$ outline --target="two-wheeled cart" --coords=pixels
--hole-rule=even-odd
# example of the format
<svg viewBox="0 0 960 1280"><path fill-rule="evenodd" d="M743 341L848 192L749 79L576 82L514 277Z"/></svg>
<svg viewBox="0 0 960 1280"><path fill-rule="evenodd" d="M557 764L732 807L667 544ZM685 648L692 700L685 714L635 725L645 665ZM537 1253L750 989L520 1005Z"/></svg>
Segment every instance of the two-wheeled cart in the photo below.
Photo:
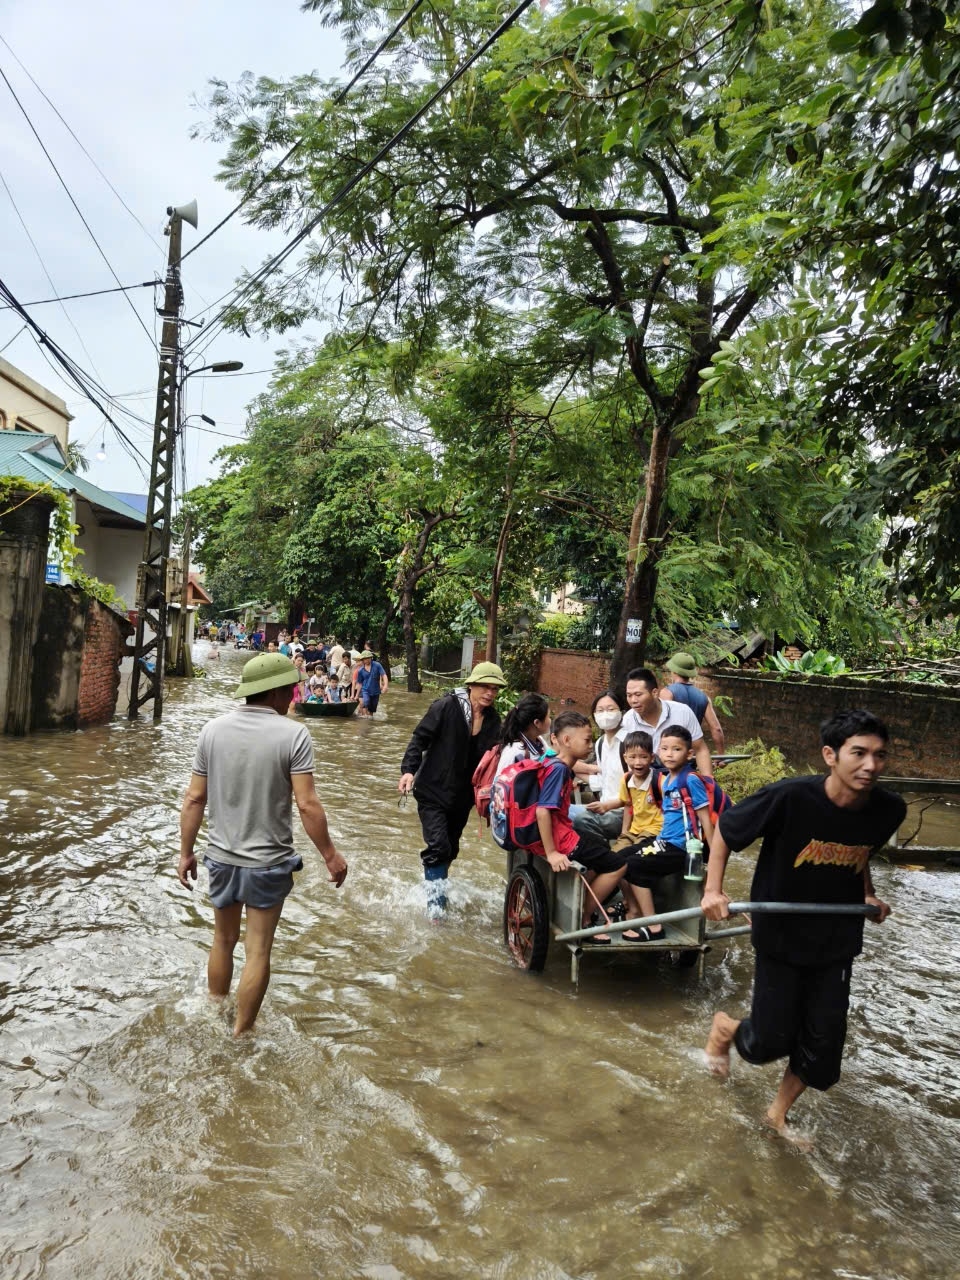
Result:
<svg viewBox="0 0 960 1280"><path fill-rule="evenodd" d="M705 957L713 942L750 933L750 924L720 924L709 929L700 906L703 884L678 874L662 878L655 896L658 913L639 919L614 920L583 928L584 905L591 897L576 863L570 871L554 872L545 858L520 849L507 853L507 881L504 905L504 940L518 967L535 972L543 969L552 939L568 948L571 958L571 981L578 982L581 955L600 952L618 959L641 955L667 956L674 967L695 968L702 978ZM729 915L764 914L872 915L878 908L859 904L831 904L784 902L730 902ZM663 936L650 941L629 941L622 938L623 932L652 924L663 924ZM593 940L602 933L613 939L601 944Z"/></svg>

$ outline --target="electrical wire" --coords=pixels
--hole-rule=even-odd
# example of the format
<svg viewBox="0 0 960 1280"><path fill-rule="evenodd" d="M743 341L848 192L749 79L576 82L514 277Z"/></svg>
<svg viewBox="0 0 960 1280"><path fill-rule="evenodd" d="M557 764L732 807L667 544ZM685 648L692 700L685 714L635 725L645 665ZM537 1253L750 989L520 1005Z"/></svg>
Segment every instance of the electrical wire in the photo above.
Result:
<svg viewBox="0 0 960 1280"><path fill-rule="evenodd" d="M7 350L19 337L23 333L27 330L27 326L23 325L0 349L0 353Z"/></svg>
<svg viewBox="0 0 960 1280"><path fill-rule="evenodd" d="M3 187L25 234L31 246L43 272L53 292L57 292L56 286L48 270L44 259L15 200L11 190L2 171L0 171L0 183ZM83 351L91 365L96 369L94 360L86 345L80 332L61 300L60 306L64 316L78 340Z"/></svg>
<svg viewBox="0 0 960 1280"><path fill-rule="evenodd" d="M156 279L129 285L59 296L26 302L21 305L28 307L51 304L80 299L99 296L149 287L155 288L162 284L160 280ZM12 309L8 306L0 306L0 311ZM9 189L6 190L9 196Z"/></svg>
<svg viewBox="0 0 960 1280"><path fill-rule="evenodd" d="M304 145L305 139L301 138L290 148L271 170L266 173L244 196L230 212L182 256L181 261L186 259L214 235L248 203L266 183L270 181L296 152ZM370 68L381 54L422 5L425 0L415 0L389 33L381 42L350 81L331 101L334 106L341 104L354 87Z"/></svg>
<svg viewBox="0 0 960 1280"><path fill-rule="evenodd" d="M89 152L59 110L33 76L1 33L0 43L2 43L41 96L56 115L65 128L125 210L157 248L163 251L163 246L141 221L135 212L131 209Z"/></svg>
<svg viewBox="0 0 960 1280"><path fill-rule="evenodd" d="M381 148L344 183L279 253L273 256L246 280L229 303L221 309L210 324L218 323L281 265L327 216L412 130L419 122L447 92L493 45L536 0L521 0L489 37L480 44L430 96ZM187 350L195 344L196 338L183 349Z"/></svg>
<svg viewBox="0 0 960 1280"><path fill-rule="evenodd" d="M5 300L27 325L45 358L54 368L54 362L67 376L72 384L96 407L103 417L115 430L122 443L140 457L142 461L146 461L103 405L103 399L109 400L109 394L104 392L97 382L69 357L42 329L18 301L4 281L0 278L0 299ZM96 394L97 389L102 395Z"/></svg>
<svg viewBox="0 0 960 1280"><path fill-rule="evenodd" d="M32 121L29 114L17 95L4 70L0 66L0 75L25 119L29 127L81 221L116 283L123 290L120 279L94 233ZM131 300L122 292L123 296L152 347L156 351L154 339Z"/></svg>

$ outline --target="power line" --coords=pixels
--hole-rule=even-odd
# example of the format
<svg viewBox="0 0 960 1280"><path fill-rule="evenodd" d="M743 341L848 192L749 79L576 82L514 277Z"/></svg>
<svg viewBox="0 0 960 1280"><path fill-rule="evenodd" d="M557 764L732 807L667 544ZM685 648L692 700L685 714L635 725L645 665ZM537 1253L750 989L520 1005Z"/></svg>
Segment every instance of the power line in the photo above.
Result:
<svg viewBox="0 0 960 1280"><path fill-rule="evenodd" d="M50 357L66 373L70 380L99 411L115 430L122 441L141 457L135 447L104 407L101 397L96 394L94 388L101 390L103 399L109 399L109 394L103 392L98 383L69 357L42 329L18 301L4 281L0 278L0 298L9 303L29 328L48 363L52 363Z"/></svg>
<svg viewBox="0 0 960 1280"><path fill-rule="evenodd" d="M1 33L0 40L36 89L54 112L73 139L127 212L153 244L162 251L163 247L153 234L145 227L135 212L131 209L89 152L63 116Z"/></svg>
<svg viewBox="0 0 960 1280"><path fill-rule="evenodd" d="M419 122L447 92L492 46L536 0L522 0L486 40L463 61L447 79L377 152L374 156L343 184L282 250L252 274L236 292L236 296L217 313L210 325L218 323L254 289L279 267L325 218L412 130ZM203 333L210 331L208 325ZM188 343L186 349L194 344Z"/></svg>
<svg viewBox="0 0 960 1280"><path fill-rule="evenodd" d="M118 286L123 290L120 280L56 165L25 108L21 102L2 67L0 67L0 75L25 119L28 125L80 219ZM155 341L139 313L124 291L123 296L151 345L155 350Z"/></svg>
<svg viewBox="0 0 960 1280"><path fill-rule="evenodd" d="M26 302L21 305L28 307L45 305L121 292L125 292L148 287L155 288L163 282L156 280L152 280L129 285L59 296ZM0 311L12 309L8 306L0 306Z"/></svg>
<svg viewBox="0 0 960 1280"><path fill-rule="evenodd" d="M287 162L304 144L305 139L301 138L291 147L272 169L261 178L229 213L183 255L181 261L185 260L215 234L243 208L265 184L271 180ZM339 105L395 37L423 4L425 0L415 0L389 33L381 42L346 86L333 98L333 105Z"/></svg>
<svg viewBox="0 0 960 1280"><path fill-rule="evenodd" d="M0 171L0 183L3 187L25 234L37 258L41 268L53 292L57 292L56 286L47 268L44 260L24 218L20 211L2 171ZM73 320L61 301L60 306L65 318L77 337L81 347L90 363L96 369L94 360Z"/></svg>
<svg viewBox="0 0 960 1280"><path fill-rule="evenodd" d="M24 324L0 349L0 353L7 350L19 337L28 327Z"/></svg>

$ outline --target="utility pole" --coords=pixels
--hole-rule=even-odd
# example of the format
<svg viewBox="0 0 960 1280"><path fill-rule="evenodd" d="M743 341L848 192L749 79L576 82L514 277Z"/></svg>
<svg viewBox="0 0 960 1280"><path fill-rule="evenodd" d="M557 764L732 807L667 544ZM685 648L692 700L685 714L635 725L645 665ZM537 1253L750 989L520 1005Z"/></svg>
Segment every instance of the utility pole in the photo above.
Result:
<svg viewBox="0 0 960 1280"><path fill-rule="evenodd" d="M180 362L180 320L183 298L180 276L182 225L184 219L197 227L197 208L195 200L187 205L167 208L169 244L161 341L154 435L146 517L143 558L139 566L137 588L137 626L133 651L134 660L130 686L129 719L138 719L141 705L153 698L153 722L161 721L166 655L167 599L167 568L170 551L173 484L178 417L178 381Z"/></svg>

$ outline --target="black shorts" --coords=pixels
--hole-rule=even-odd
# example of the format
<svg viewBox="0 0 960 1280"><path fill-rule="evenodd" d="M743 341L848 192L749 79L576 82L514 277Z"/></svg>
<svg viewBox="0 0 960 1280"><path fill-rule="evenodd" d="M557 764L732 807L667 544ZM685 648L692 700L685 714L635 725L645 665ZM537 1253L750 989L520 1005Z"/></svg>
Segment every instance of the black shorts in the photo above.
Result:
<svg viewBox="0 0 960 1280"><path fill-rule="evenodd" d="M567 857L583 865L586 870L599 874L618 872L624 867L625 859L621 854L612 852L607 842L591 833L582 834L575 849Z"/></svg>
<svg viewBox="0 0 960 1280"><path fill-rule="evenodd" d="M755 978L750 1016L741 1022L733 1040L741 1057L754 1064L761 1064L788 1056L790 1069L807 1086L820 1090L828 1089L839 1080L846 1031L852 959L819 967L797 966L758 952L756 956Z"/></svg>
<svg viewBox="0 0 960 1280"><path fill-rule="evenodd" d="M639 887L654 889L662 877L684 872L686 865L686 852L676 845L666 845L660 852L644 852L650 845L651 841L645 841L638 845L623 851L627 866L625 877L630 884Z"/></svg>

